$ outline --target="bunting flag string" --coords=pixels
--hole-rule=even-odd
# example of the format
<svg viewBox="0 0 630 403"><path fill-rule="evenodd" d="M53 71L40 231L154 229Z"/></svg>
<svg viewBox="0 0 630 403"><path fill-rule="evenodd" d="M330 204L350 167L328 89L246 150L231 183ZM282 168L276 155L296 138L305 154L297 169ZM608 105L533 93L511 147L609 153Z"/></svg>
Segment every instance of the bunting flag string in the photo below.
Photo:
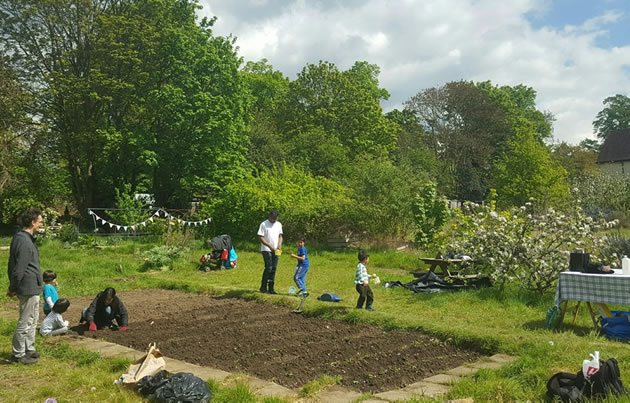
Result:
<svg viewBox="0 0 630 403"><path fill-rule="evenodd" d="M211 222L212 218L210 217L200 221L187 221L180 218L175 217L171 215L166 211L162 209L157 210L154 214L146 220L132 225L123 225L117 224L110 222L99 216L94 212L88 208L89 215L94 216L95 222L99 224L99 220L103 225L109 225L109 229L115 227L118 232L121 228L126 232L130 229L134 232L141 225L146 228L147 222L154 222L155 217L167 219L171 221L176 221L181 224L187 226L194 226L207 224Z"/></svg>

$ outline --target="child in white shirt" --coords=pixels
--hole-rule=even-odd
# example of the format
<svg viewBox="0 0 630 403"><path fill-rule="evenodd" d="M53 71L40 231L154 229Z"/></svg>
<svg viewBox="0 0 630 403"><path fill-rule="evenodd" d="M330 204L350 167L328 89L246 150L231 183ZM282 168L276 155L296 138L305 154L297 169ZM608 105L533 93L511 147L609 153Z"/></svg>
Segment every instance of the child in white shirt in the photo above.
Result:
<svg viewBox="0 0 630 403"><path fill-rule="evenodd" d="M69 322L63 320L62 313L66 312L70 304L69 300L65 298L60 298L54 305L51 312L46 317L43 321L40 327L40 334L43 336L53 336L66 334L68 331Z"/></svg>

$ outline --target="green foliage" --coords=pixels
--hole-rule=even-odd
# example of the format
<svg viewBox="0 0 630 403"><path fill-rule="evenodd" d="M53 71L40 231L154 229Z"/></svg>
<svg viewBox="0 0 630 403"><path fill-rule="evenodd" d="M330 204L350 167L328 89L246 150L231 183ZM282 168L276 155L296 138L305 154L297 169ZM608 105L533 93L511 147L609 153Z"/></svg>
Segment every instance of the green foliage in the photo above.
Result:
<svg viewBox="0 0 630 403"><path fill-rule="evenodd" d="M596 118L593 122L594 132L600 140L605 140L612 131L619 129L626 129L630 128L630 97L619 94L606 98L603 103L605 107L596 116Z"/></svg>
<svg viewBox="0 0 630 403"><path fill-rule="evenodd" d="M346 168L344 176L340 181L347 187L353 190L352 195L353 202L354 220L345 222L351 229L377 239L389 238L402 239L413 239L415 232L415 223L412 211L412 207L417 189L416 183L422 183L422 176L418 176L409 166L397 166L387 159L367 156L362 156Z"/></svg>
<svg viewBox="0 0 630 403"><path fill-rule="evenodd" d="M62 225L61 229L57 233L58 239L62 242L67 242L71 243L79 241L79 235L78 230L74 224L70 223L65 223L67 224Z"/></svg>
<svg viewBox="0 0 630 403"><path fill-rule="evenodd" d="M341 224L352 222L353 206L348 189L326 178L313 176L297 168L285 165L271 171L260 171L257 176L251 175L240 181L226 186L219 199L209 201L203 204L201 214L213 217L217 233L226 233L241 239L255 239L259 224L266 219L270 210L277 209L280 213L280 220L283 224L285 237L290 239L299 235L304 235L308 238L323 239Z"/></svg>
<svg viewBox="0 0 630 403"><path fill-rule="evenodd" d="M378 67L364 62L358 62L348 71L340 71L334 64L327 62L320 62L316 64L307 64L299 74L297 79L289 84L289 90L280 115L280 126L287 135L292 137L316 127L321 129L329 136L335 137L343 146L343 150L349 159L359 155L368 154L375 156L390 152L395 146L397 126L383 116L380 101L388 94L378 87Z"/></svg>
<svg viewBox="0 0 630 403"><path fill-rule="evenodd" d="M144 267L147 269L154 269L161 270L170 268L171 270L175 261L183 256L185 250L181 247L169 246L163 245L165 246L156 246L145 253L145 263Z"/></svg>
<svg viewBox="0 0 630 403"><path fill-rule="evenodd" d="M417 229L416 231L415 240L420 248L426 248L433 242L434 238L446 221L449 216L448 202L446 198L437 194L435 183L427 183L420 186L416 195L412 208Z"/></svg>
<svg viewBox="0 0 630 403"><path fill-rule="evenodd" d="M10 1L0 12L0 30L7 52L11 54L11 66L22 81L29 84L41 107L38 113L46 125L47 144L54 145L57 159L68 173L77 207L84 215L87 208L97 205L111 205L113 190L128 182L133 190L152 191L159 205L188 203L195 194L209 194L244 174L249 166L245 158L247 138L241 135L247 127L249 100L238 72L239 61L231 39L213 36L211 28L214 20L197 21L196 11L198 7L195 1L155 0L144 2L89 2L30 0L25 2Z"/></svg>
<svg viewBox="0 0 630 403"><path fill-rule="evenodd" d="M521 131L507 141L507 147L504 153L500 156L495 165L496 174L495 179L498 196L498 206L505 207L522 205L532 199L542 205L554 205L566 199L569 191L565 183L567 171L552 160L548 149L536 139L531 131Z"/></svg>
<svg viewBox="0 0 630 403"><path fill-rule="evenodd" d="M105 212L109 217L111 222L121 225L133 225L141 222L152 216L153 212L143 211L147 206L140 200L135 200L131 191L131 187L128 183L123 186L124 191L120 191L118 188L114 189L116 210L105 210Z"/></svg>

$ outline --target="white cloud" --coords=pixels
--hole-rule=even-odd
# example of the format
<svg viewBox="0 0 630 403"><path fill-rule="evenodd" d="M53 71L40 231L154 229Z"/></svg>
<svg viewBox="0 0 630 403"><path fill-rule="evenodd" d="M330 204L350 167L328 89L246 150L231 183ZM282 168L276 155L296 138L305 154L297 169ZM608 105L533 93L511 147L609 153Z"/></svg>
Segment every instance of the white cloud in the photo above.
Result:
<svg viewBox="0 0 630 403"><path fill-rule="evenodd" d="M462 79L478 81L489 80L498 85L524 84L533 87L538 93L538 108L555 113L554 134L558 140L576 143L592 135L592 123L605 98L630 88L630 77L626 66L630 61L630 45L606 49L596 46L596 39L607 34L606 25L624 20L620 12L610 12L590 18L580 25L534 29L525 16L545 12L549 0L514 0L507 2L491 0L394 1L382 0L307 1L253 0L248 3L219 0L202 0L201 15L218 15L214 30L217 35L235 34L241 55L247 60L267 58L274 67L292 78L307 64L325 60L335 63L340 69L347 69L356 61L366 60L381 67L380 83L392 96L384 106L388 109L401 106L403 102L423 89Z"/></svg>

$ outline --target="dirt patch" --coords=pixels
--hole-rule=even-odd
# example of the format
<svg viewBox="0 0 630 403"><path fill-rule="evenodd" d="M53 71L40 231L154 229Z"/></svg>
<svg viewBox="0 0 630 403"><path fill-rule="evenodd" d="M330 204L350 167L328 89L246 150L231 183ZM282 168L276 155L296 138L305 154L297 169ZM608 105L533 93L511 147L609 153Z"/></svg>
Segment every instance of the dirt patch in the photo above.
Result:
<svg viewBox="0 0 630 403"><path fill-rule="evenodd" d="M86 328L74 328L85 336L103 339L143 351L154 341L166 356L231 372L242 372L292 388L296 389L324 374L341 376L343 386L363 392L378 392L400 388L443 371L478 359L481 354L442 341L418 331L386 331L376 326L352 325L341 321L310 318L291 313L289 308L230 298L221 298L164 290L139 290L118 293L130 313L129 331L125 332L106 330L83 333ZM78 324L81 309L89 304L90 298L75 298L64 318L71 321L71 326Z"/></svg>

